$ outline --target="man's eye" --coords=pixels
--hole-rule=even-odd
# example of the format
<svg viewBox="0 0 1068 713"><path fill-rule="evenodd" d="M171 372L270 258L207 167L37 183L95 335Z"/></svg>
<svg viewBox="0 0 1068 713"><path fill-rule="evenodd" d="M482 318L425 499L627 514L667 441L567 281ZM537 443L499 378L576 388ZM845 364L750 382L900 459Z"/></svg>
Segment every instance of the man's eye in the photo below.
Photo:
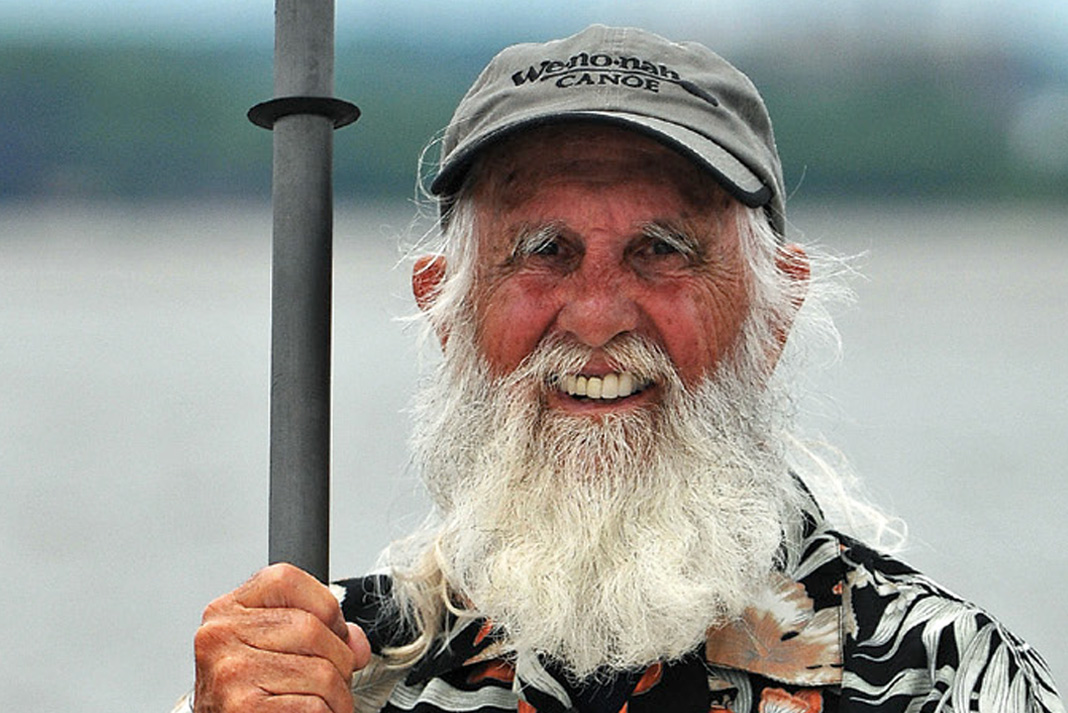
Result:
<svg viewBox="0 0 1068 713"><path fill-rule="evenodd" d="M699 254L696 241L685 234L674 231L670 231L654 225L649 228L640 240L636 241L631 248L631 258L645 270L675 270L696 266Z"/></svg>
<svg viewBox="0 0 1068 713"><path fill-rule="evenodd" d="M641 248L640 253L647 257L668 257L682 255L689 255L688 251L676 241L656 238L652 238L645 243Z"/></svg>
<svg viewBox="0 0 1068 713"><path fill-rule="evenodd" d="M650 252L655 255L671 255L679 252L677 246L667 241L661 240L654 240L650 246Z"/></svg>
<svg viewBox="0 0 1068 713"><path fill-rule="evenodd" d="M542 228L523 233L518 238L512 256L512 260L521 260L525 258L558 258L566 253L568 248L566 241L560 235L555 226L548 226Z"/></svg>
<svg viewBox="0 0 1068 713"><path fill-rule="evenodd" d="M533 247L530 254L547 257L559 255L561 250L559 243L554 240L547 240Z"/></svg>

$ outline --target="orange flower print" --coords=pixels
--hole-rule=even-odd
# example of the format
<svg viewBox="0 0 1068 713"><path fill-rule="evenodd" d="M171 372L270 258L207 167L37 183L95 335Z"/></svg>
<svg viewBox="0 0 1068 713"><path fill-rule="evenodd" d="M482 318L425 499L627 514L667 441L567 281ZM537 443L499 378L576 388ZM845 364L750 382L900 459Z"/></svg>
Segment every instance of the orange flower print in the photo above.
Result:
<svg viewBox="0 0 1068 713"><path fill-rule="evenodd" d="M490 620L486 620L479 629L473 642L473 645L476 646L483 642L493 631L494 626Z"/></svg>
<svg viewBox="0 0 1068 713"><path fill-rule="evenodd" d="M659 662L652 665L646 670L633 691L633 695L639 695L645 693L659 683L663 674L663 665Z"/></svg>
<svg viewBox="0 0 1068 713"><path fill-rule="evenodd" d="M758 709L759 713L822 713L823 707L822 695L819 691L810 689L798 691L795 695L779 688L767 688L762 691L760 704Z"/></svg>
<svg viewBox="0 0 1068 713"><path fill-rule="evenodd" d="M774 575L768 588L756 597L754 605L745 611L742 618L708 632L705 651L707 662L721 667L754 671L773 679L806 686L833 685L841 682L841 660L839 607L832 607L816 611L802 584L793 581L783 575Z"/></svg>
<svg viewBox="0 0 1068 713"><path fill-rule="evenodd" d="M474 666L467 679L468 683L473 684L477 684L488 679L496 680L505 683L510 683L514 680L515 674L514 666L508 662L500 660L492 660Z"/></svg>

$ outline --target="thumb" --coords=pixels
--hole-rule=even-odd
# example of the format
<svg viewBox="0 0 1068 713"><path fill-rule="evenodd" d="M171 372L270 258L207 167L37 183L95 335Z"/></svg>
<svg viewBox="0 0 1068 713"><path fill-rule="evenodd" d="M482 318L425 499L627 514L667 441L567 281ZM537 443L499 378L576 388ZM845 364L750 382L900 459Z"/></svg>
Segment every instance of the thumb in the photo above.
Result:
<svg viewBox="0 0 1068 713"><path fill-rule="evenodd" d="M348 631L346 642L351 651L355 654L355 663L354 670L360 670L367 666L370 660L372 654L370 644L364 632L358 625L346 621L346 627Z"/></svg>

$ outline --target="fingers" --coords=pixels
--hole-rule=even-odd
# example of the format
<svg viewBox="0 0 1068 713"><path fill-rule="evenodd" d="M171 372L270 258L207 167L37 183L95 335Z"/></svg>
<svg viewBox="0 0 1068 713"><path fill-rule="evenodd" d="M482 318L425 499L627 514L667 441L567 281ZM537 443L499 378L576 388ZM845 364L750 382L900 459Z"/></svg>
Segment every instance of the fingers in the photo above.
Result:
<svg viewBox="0 0 1068 713"><path fill-rule="evenodd" d="M330 590L305 572L289 565L275 565L259 572L233 592L215 600L207 608L195 639L197 680L194 700L198 713L228 713L274 711L325 711L329 713L352 713L350 686L352 673L368 664L371 654L367 638L359 627L345 622L338 602Z"/></svg>
<svg viewBox="0 0 1068 713"><path fill-rule="evenodd" d="M358 660L357 654L346 641L342 641L316 617L300 609L262 609L238 612L220 624L223 630L248 647L267 652L322 658L332 663L341 676L351 676L352 672L366 663ZM210 629L212 624L204 625Z"/></svg>
<svg viewBox="0 0 1068 713"><path fill-rule="evenodd" d="M205 677L203 682L198 678L197 692L194 699L200 709L201 699L212 701L211 711L225 711L229 713L258 713L265 710L294 711L324 711L330 713L352 713L353 705L348 677L342 677L332 665L320 659L268 652L260 652L256 655L230 659L214 668L210 677Z"/></svg>
<svg viewBox="0 0 1068 713"><path fill-rule="evenodd" d="M249 713L335 713L323 699L315 696L286 695L282 696L274 696L257 703L249 708Z"/></svg>
<svg viewBox="0 0 1068 713"><path fill-rule="evenodd" d="M296 608L309 612L321 621L343 641L347 640L348 631L337 600L328 588L306 572L294 566L283 563L262 569L233 593L236 603L248 608Z"/></svg>

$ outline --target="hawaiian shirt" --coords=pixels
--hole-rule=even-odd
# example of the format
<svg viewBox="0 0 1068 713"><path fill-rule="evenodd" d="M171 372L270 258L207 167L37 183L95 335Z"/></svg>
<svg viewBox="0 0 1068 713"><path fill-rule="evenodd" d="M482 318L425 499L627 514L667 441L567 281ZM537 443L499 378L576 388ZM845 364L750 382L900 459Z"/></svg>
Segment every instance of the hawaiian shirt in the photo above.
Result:
<svg viewBox="0 0 1068 713"><path fill-rule="evenodd" d="M566 713L729 712L738 713L899 712L1065 713L1046 664L1035 651L978 607L950 593L906 565L828 528L813 502L799 553L776 575L740 620L709 632L703 644L681 658L593 682L572 682L553 662L536 655L506 655L487 620L451 621L444 639L412 668L397 672L374 665L353 681L357 711ZM346 618L365 628L375 653L405 638L396 625L382 618L390 582L383 576L340 581L336 586Z"/></svg>

